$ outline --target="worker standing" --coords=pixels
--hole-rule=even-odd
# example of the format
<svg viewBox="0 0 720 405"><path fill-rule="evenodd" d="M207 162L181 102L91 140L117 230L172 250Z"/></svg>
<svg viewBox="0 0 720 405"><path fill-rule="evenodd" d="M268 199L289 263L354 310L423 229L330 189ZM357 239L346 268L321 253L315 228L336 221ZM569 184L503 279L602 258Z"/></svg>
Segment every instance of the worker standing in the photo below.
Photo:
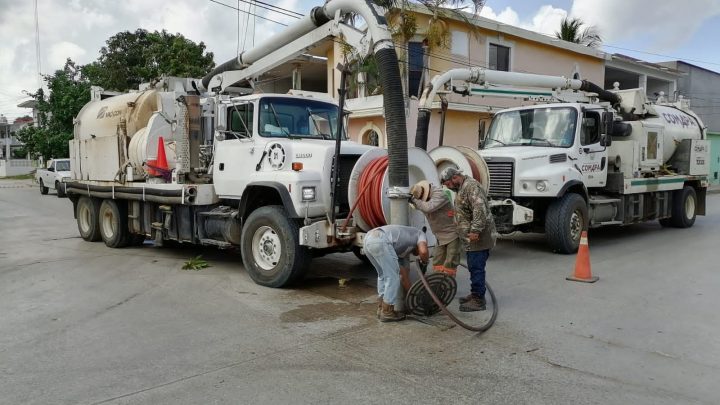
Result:
<svg viewBox="0 0 720 405"><path fill-rule="evenodd" d="M401 284L406 291L410 286L408 274L408 259L411 254L417 254L422 262L428 262L428 253L426 237L422 231L412 227L399 225L386 225L371 230L366 235L363 242L364 253L378 273L377 289L378 293L378 318L383 322L393 322L405 319L405 314L394 311L399 299L398 294Z"/></svg>
<svg viewBox="0 0 720 405"><path fill-rule="evenodd" d="M450 191L423 180L414 185L410 190L411 196L410 201L413 206L425 214L431 229L437 240L437 244L433 252L433 268L435 272L441 272L455 278L460 257L461 245L454 216L454 208Z"/></svg>
<svg viewBox="0 0 720 405"><path fill-rule="evenodd" d="M467 261L471 282L471 294L460 299L460 311L465 312L480 311L486 309L485 293L486 289L485 282L486 264L490 251L495 244L496 234L494 222L485 191L480 183L451 166L443 171L441 179L445 186L457 192L455 200L456 218L459 236L463 241L467 254Z"/></svg>

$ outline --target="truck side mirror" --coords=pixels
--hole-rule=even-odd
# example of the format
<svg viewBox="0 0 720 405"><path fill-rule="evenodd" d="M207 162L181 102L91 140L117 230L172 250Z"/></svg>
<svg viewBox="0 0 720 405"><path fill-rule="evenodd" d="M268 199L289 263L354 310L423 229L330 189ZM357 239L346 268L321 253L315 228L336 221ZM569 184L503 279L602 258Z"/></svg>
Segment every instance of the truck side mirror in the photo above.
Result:
<svg viewBox="0 0 720 405"><path fill-rule="evenodd" d="M485 140L485 123L484 119L479 121L478 138L478 149L483 149L484 144Z"/></svg>
<svg viewBox="0 0 720 405"><path fill-rule="evenodd" d="M607 135L609 137L613 135L614 121L614 117L613 113L609 112L605 112L602 117L603 127L603 133Z"/></svg>
<svg viewBox="0 0 720 405"><path fill-rule="evenodd" d="M55 171L55 168L52 166L51 166L47 168L48 171L53 172Z"/></svg>
<svg viewBox="0 0 720 405"><path fill-rule="evenodd" d="M601 134L600 141L600 145L606 147L610 146L612 142L612 138L611 135L607 134Z"/></svg>

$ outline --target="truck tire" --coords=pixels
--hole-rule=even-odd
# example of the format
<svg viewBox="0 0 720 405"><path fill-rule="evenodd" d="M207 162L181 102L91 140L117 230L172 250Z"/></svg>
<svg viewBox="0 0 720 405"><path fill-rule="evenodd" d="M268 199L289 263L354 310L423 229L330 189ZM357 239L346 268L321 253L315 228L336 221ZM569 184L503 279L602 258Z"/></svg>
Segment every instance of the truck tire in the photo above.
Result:
<svg viewBox="0 0 720 405"><path fill-rule="evenodd" d="M107 247L116 248L121 248L127 246L130 240L130 234L128 228L128 219L125 204L114 200L106 199L101 203L98 218L100 234Z"/></svg>
<svg viewBox="0 0 720 405"><path fill-rule="evenodd" d="M57 193L57 197L59 198L63 198L67 196L66 195L62 188L62 184L58 181L56 181L55 184L55 189Z"/></svg>
<svg viewBox="0 0 720 405"><path fill-rule="evenodd" d="M283 206L266 206L257 209L250 214L243 227L241 239L241 252L245 268L254 282L260 285L276 288L285 287L301 279L309 263L311 257L307 249L299 245L299 225L288 218Z"/></svg>
<svg viewBox="0 0 720 405"><path fill-rule="evenodd" d="M354 246L352 249L353 254L357 257L356 258L366 265L372 265L370 261L367 257L367 256L362 253L362 249L358 246Z"/></svg>
<svg viewBox="0 0 720 405"><path fill-rule="evenodd" d="M695 189L690 186L685 186L682 190L678 190L673 193L672 200L671 217L659 220L662 226L669 226L677 228L688 228L693 226L696 218L697 196Z"/></svg>
<svg viewBox="0 0 720 405"><path fill-rule="evenodd" d="M44 186L43 180L41 178L39 181L40 191L40 193L43 195L47 195L49 190L48 187Z"/></svg>
<svg viewBox="0 0 720 405"><path fill-rule="evenodd" d="M545 221L545 232L550 246L553 251L564 254L569 254L577 252L582 231L587 229L588 221L588 210L586 202L580 195L574 193L570 193L553 202L547 209Z"/></svg>
<svg viewBox="0 0 720 405"><path fill-rule="evenodd" d="M100 204L99 200L89 197L84 196L80 197L76 205L76 218L80 235L86 241L93 242L101 240L98 217L99 219L99 210Z"/></svg>

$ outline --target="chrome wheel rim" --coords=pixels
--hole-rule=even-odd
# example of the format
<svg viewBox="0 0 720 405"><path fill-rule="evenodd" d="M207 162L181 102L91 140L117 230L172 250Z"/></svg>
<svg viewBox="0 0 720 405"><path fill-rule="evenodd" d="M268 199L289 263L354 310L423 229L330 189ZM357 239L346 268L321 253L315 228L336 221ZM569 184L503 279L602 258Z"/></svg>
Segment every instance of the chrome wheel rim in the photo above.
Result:
<svg viewBox="0 0 720 405"><path fill-rule="evenodd" d="M572 213L570 220L570 234L573 241L579 241L583 228L582 214L577 210Z"/></svg>
<svg viewBox="0 0 720 405"><path fill-rule="evenodd" d="M691 221L695 215L696 204L695 199L692 195L689 195L684 204L686 218Z"/></svg>
<svg viewBox="0 0 720 405"><path fill-rule="evenodd" d="M102 211L101 220L101 226L104 236L108 239L112 239L117 231L117 225L113 214L110 209L106 209Z"/></svg>
<svg viewBox="0 0 720 405"><path fill-rule="evenodd" d="M89 232L90 228L91 218L91 211L89 207L85 205L81 205L78 215L80 226L83 232L85 233Z"/></svg>
<svg viewBox="0 0 720 405"><path fill-rule="evenodd" d="M279 235L269 226L261 226L254 233L252 241L252 252L254 261L262 270L267 271L273 270L277 265L281 257L281 243Z"/></svg>

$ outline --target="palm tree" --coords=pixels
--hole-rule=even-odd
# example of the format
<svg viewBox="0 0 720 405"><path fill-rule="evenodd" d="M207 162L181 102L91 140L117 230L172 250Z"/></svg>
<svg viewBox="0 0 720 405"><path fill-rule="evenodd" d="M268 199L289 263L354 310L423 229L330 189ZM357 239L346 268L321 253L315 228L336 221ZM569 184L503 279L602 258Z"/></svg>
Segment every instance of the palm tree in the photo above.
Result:
<svg viewBox="0 0 720 405"><path fill-rule="evenodd" d="M595 26L589 26L583 29L584 22L579 18L570 18L566 17L561 21L560 30L555 33L556 38L567 41L595 48L599 48L602 44L602 40Z"/></svg>
<svg viewBox="0 0 720 405"><path fill-rule="evenodd" d="M428 26L422 35L429 53L436 49L448 48L450 44L450 33L448 20L457 19L469 23L469 19L463 10L470 7L476 16L485 4L485 0L373 0L376 4L382 6L388 11L386 16L395 41L399 44L406 44L417 34L418 28L415 14L409 11L415 5L425 6L431 14ZM375 94L383 90L377 87L377 80L372 80L371 75L376 74L373 57L369 56L366 60L357 61L351 69L354 77L358 72L365 72L368 76L368 93ZM408 61L408 51L401 45L398 50L399 60ZM356 85L353 78L351 82L351 88ZM423 66L423 71L427 72L427 66ZM405 76L404 68L400 75ZM427 64L427 57L422 63ZM480 31L473 31L474 35Z"/></svg>

